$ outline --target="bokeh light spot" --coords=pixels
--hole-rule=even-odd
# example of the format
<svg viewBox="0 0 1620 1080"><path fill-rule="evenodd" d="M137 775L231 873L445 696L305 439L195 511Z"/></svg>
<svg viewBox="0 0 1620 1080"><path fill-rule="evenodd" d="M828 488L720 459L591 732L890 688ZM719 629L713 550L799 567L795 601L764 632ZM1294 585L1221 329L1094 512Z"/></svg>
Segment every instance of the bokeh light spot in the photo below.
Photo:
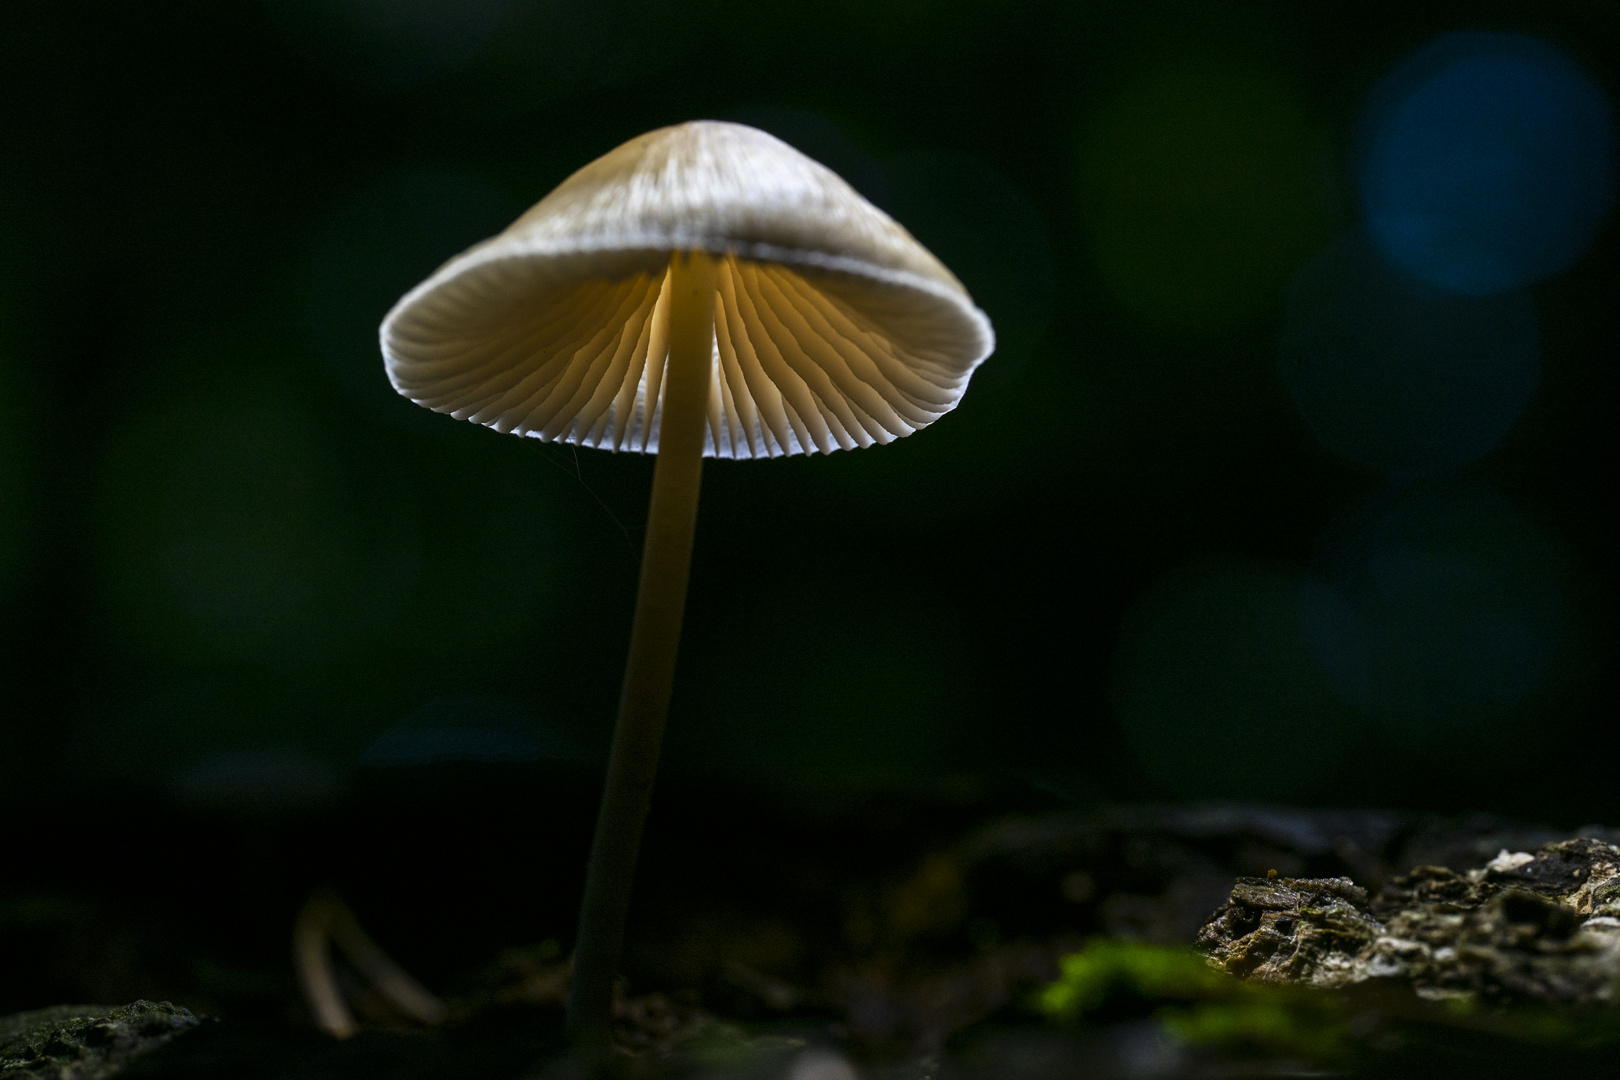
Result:
<svg viewBox="0 0 1620 1080"><path fill-rule="evenodd" d="M414 498L384 464L334 446L310 417L287 405L202 400L138 416L111 435L99 519L101 545L125 639L173 659L190 658L199 639L218 653L275 667L297 667L332 658L383 627L405 600L417 576L421 545Z"/></svg>
<svg viewBox="0 0 1620 1080"><path fill-rule="evenodd" d="M1471 297L1440 290L1390 267L1359 231L1341 238L1296 276L1284 313L1280 338L1280 371L1303 421L1321 445L1358 466L1382 474L1411 477L1439 474L1484 455L1498 444L1525 409L1540 380L1540 332L1530 294L1518 291L1491 297Z"/></svg>
<svg viewBox="0 0 1620 1080"><path fill-rule="evenodd" d="M75 746L74 763L102 781L162 789L181 799L226 809L275 811L313 805L340 794L345 780L335 764L366 733L364 712L335 705L328 689L311 692L312 686L275 671L220 678L217 670L200 672L201 678L170 679L158 691L97 716Z"/></svg>
<svg viewBox="0 0 1620 1080"><path fill-rule="evenodd" d="M1332 236L1335 214L1323 141L1298 101L1261 74L1204 62L1148 70L1106 104L1087 126L1081 149L1083 205L1095 267L1118 302L1139 318L1175 331L1217 332L1251 320L1281 299L1287 276Z"/></svg>
<svg viewBox="0 0 1620 1080"><path fill-rule="evenodd" d="M35 508L34 463L31 442L31 427L18 377L4 352L0 352L0 603L4 602L22 581L33 541Z"/></svg>
<svg viewBox="0 0 1620 1080"><path fill-rule="evenodd" d="M204 809L254 816L279 816L313 809L331 801L342 791L338 771L330 762L300 750L283 747L237 747L211 753L178 771L170 785L178 799Z"/></svg>
<svg viewBox="0 0 1620 1080"><path fill-rule="evenodd" d="M1445 34L1406 59L1370 94L1364 121L1357 180L1367 227L1383 251L1397 265L1435 285L1469 295L1484 295L1521 288L1566 268L1586 249L1614 200L1616 160L1613 108L1601 87L1570 58L1543 40L1505 33L1467 32Z"/></svg>
<svg viewBox="0 0 1620 1080"><path fill-rule="evenodd" d="M1142 770L1160 792L1181 799L1209 798L1255 800L1297 798L1310 792L1338 767L1362 726L1353 711L1338 701L1316 668L1300 625L1302 584L1299 574L1260 566L1224 565L1191 568L1172 575L1143 598L1127 622L1117 657L1114 693L1118 720Z"/></svg>
<svg viewBox="0 0 1620 1080"><path fill-rule="evenodd" d="M1479 721L1513 708L1535 689L1565 645L1567 630L1560 561L1553 546L1500 496L1475 486L1423 486L1382 489L1348 511L1328 532L1307 587L1303 621L1315 657L1336 691L1365 714L1393 724L1442 727Z"/></svg>

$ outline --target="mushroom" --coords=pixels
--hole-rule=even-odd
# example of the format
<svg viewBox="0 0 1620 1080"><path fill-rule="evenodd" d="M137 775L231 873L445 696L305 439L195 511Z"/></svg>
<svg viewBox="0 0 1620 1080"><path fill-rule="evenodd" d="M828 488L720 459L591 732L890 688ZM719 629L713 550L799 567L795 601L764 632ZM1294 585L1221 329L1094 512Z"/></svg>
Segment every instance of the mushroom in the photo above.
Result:
<svg viewBox="0 0 1620 1080"><path fill-rule="evenodd" d="M657 764L682 621L703 457L750 458L830 452L892 441L928 425L956 406L974 370L994 349L992 326L951 272L902 228L825 167L764 132L734 123L698 121L652 131L628 142L575 173L501 234L456 256L399 301L382 322L380 337L388 375L396 391L420 405L505 432L605 449L657 454L629 655L579 923L567 1024L577 1042L605 1041L635 864Z"/></svg>

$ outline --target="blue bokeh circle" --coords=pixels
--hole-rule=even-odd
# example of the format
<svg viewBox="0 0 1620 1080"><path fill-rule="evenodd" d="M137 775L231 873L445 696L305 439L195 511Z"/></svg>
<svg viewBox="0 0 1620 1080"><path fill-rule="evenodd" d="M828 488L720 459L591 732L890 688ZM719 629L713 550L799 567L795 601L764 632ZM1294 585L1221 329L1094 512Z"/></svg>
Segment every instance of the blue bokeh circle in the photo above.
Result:
<svg viewBox="0 0 1620 1080"><path fill-rule="evenodd" d="M1389 266L1360 231L1342 237L1296 275L1284 308L1279 338L1279 371L1303 422L1322 447L1367 470L1401 480L1442 475L1495 449L1523 413L1541 380L1541 333L1531 293L1521 290L1490 296L1467 296L1434 287Z"/></svg>
<svg viewBox="0 0 1620 1080"><path fill-rule="evenodd" d="M1569 267L1588 246L1614 201L1616 170L1614 111L1606 93L1578 64L1557 48L1536 38L1495 32L1456 32L1443 35L1411 55L1373 89L1364 111L1357 167L1357 182L1365 226L1385 256L1402 269L1438 287L1480 297L1523 287Z"/></svg>

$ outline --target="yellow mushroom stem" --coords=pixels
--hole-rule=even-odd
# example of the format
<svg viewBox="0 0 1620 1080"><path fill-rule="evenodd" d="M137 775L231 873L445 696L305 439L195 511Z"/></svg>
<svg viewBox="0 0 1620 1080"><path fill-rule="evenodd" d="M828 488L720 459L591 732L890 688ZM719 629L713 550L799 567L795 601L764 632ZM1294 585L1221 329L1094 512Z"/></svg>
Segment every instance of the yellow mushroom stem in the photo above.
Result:
<svg viewBox="0 0 1620 1080"><path fill-rule="evenodd" d="M603 1045L609 1037L613 996L638 853L656 774L681 630L700 489L714 341L714 315L718 265L715 258L700 252L677 252L669 265L668 358L663 383L658 445L635 614L618 715L581 906L567 1016L569 1035L581 1045Z"/></svg>

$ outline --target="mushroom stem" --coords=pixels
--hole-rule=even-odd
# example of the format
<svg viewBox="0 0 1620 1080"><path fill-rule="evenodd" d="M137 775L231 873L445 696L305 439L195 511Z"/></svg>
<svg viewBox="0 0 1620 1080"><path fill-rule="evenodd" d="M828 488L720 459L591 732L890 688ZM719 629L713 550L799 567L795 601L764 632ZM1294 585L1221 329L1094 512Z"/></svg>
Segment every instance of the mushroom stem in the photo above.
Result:
<svg viewBox="0 0 1620 1080"><path fill-rule="evenodd" d="M609 1039L614 984L617 977L635 868L657 768L680 635L699 497L714 342L714 313L718 265L715 258L700 252L677 252L669 265L669 354L663 382L659 439L635 614L618 715L581 906L567 1014L568 1033L577 1044L603 1046Z"/></svg>

